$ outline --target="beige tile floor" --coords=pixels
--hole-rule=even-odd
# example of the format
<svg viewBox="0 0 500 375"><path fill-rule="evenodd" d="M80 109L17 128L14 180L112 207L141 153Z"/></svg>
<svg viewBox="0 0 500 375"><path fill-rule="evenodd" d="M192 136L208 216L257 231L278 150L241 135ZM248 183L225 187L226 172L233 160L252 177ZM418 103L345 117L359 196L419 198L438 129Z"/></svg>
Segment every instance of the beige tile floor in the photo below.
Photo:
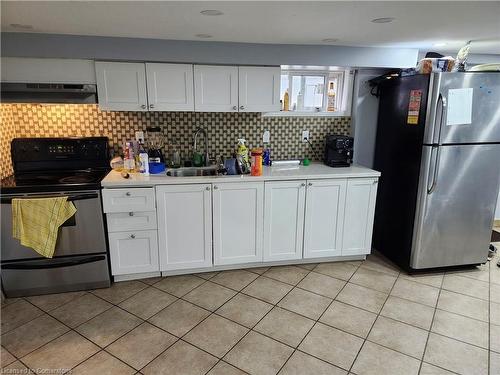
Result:
<svg viewBox="0 0 500 375"><path fill-rule="evenodd" d="M251 269L116 283L109 289L6 300L1 307L1 373L27 373L25 369L63 369L72 374L132 374L219 375L254 374L339 375L343 374L376 375L500 374L500 269L493 262L474 269L416 276L407 275L378 255L370 255L366 261Z"/></svg>

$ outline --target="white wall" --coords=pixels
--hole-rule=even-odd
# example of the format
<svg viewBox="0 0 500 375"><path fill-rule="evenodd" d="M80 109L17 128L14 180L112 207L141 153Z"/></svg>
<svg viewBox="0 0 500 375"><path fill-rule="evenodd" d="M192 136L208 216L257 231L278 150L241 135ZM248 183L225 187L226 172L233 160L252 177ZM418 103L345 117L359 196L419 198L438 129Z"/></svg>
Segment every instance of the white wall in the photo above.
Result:
<svg viewBox="0 0 500 375"><path fill-rule="evenodd" d="M500 220L500 192L499 190L499 195L497 200L497 204L495 214L495 220Z"/></svg>
<svg viewBox="0 0 500 375"><path fill-rule="evenodd" d="M373 78L384 74L387 70L377 69L371 69L369 70L358 70L355 78L353 91L352 120L351 130L354 137L354 152L353 159L354 163L362 165L371 168L373 167L377 126L379 99L370 94L370 88L367 81Z"/></svg>
<svg viewBox="0 0 500 375"><path fill-rule="evenodd" d="M316 45L272 44L187 41L132 38L66 35L32 33L8 33L1 33L1 55L8 57L27 57L138 61L249 65L312 65L362 67L408 67L415 66L419 49L334 46Z"/></svg>

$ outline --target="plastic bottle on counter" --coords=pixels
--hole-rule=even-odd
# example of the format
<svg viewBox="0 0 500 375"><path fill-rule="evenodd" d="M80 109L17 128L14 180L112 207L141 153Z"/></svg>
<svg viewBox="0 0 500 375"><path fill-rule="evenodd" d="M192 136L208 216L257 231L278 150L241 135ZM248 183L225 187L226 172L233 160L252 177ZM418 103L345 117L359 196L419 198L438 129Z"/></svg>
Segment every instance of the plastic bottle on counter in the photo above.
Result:
<svg viewBox="0 0 500 375"><path fill-rule="evenodd" d="M248 153L248 149L245 144L246 140L244 139L238 139L238 145L236 155L237 160L240 166L241 172L241 173L246 174L250 172L250 162Z"/></svg>
<svg viewBox="0 0 500 375"><path fill-rule="evenodd" d="M263 152L262 148L255 148L251 150L251 175L254 176L261 176L262 174L262 156Z"/></svg>
<svg viewBox="0 0 500 375"><path fill-rule="evenodd" d="M139 173L145 176L149 176L149 159L148 154L144 147L142 143L139 146Z"/></svg>
<svg viewBox="0 0 500 375"><path fill-rule="evenodd" d="M125 142L124 153L124 162L123 169L128 172L134 172L136 167L135 163L133 143L131 141L127 141Z"/></svg>

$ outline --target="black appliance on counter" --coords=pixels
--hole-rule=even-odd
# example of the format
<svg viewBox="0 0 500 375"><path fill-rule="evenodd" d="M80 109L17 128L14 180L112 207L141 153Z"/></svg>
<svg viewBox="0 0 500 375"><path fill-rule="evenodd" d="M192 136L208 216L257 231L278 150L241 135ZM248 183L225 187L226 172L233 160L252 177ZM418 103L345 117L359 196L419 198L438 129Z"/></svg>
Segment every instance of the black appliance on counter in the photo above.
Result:
<svg viewBox="0 0 500 375"><path fill-rule="evenodd" d="M100 183L109 170L108 139L104 137L90 137L86 138L17 138L11 142L11 151L14 174L1 180L1 277L3 293L8 297L14 297L108 287L110 283L110 274L101 199ZM54 258L50 259L42 257L32 249L21 245L19 240L12 237L12 223L11 202L13 198L55 197L60 195L67 196L75 205L77 209L75 215L66 221L60 228Z"/></svg>
<svg viewBox="0 0 500 375"><path fill-rule="evenodd" d="M327 135L325 140L325 144L324 163L331 167L348 167L351 165L353 156L353 148L354 140L352 137L341 135Z"/></svg>

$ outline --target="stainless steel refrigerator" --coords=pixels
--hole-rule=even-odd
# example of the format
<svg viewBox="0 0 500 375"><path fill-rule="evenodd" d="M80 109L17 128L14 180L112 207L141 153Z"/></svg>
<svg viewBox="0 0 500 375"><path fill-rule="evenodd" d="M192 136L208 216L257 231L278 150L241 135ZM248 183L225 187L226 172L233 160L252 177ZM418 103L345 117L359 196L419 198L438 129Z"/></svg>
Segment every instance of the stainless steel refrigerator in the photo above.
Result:
<svg viewBox="0 0 500 375"><path fill-rule="evenodd" d="M374 167L382 173L378 189L373 242L375 248L406 269L414 270L486 263L500 181L500 73L438 73L389 79L381 84Z"/></svg>

